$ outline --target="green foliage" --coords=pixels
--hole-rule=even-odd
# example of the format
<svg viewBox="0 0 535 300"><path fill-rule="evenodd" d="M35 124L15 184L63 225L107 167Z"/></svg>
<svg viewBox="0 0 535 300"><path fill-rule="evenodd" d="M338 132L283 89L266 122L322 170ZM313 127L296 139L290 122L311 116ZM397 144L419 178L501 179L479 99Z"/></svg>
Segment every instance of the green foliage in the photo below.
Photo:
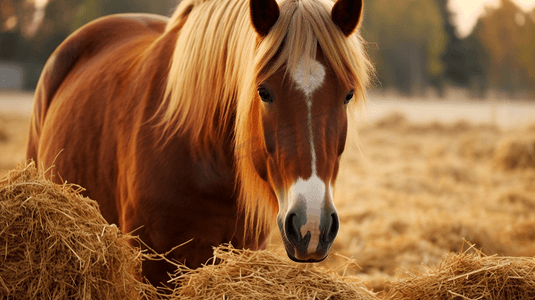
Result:
<svg viewBox="0 0 535 300"><path fill-rule="evenodd" d="M501 5L497 8L488 8L471 35L463 39L459 38L451 21L451 13L447 8L448 0L367 0L365 8L365 22L362 32L365 38L375 46L370 46L370 54L377 67L378 77L382 85L386 87L392 86L403 92L410 93L429 84L440 90L445 82L470 88L482 96L490 86L511 92L531 90L535 92L535 64L533 60L535 56L535 9L528 13L524 12L510 0L501 0Z"/></svg>
<svg viewBox="0 0 535 300"><path fill-rule="evenodd" d="M405 93L412 93L430 85L441 91L444 83L471 88L482 96L489 87L511 91L535 91L535 10L525 13L510 0L502 0L499 8L489 8L479 20L472 34L463 40L457 36L447 6L448 0L364 0L365 8L364 24L360 31L369 43L369 53L376 66L379 82L384 87L393 87ZM30 72L30 89L36 84L39 69L57 46L71 33L85 24L104 15L128 12L145 12L170 15L176 4L173 0L165 1L139 0L49 0L41 26L32 35L31 22L35 10L29 0L0 0L0 60L21 62Z"/></svg>
<svg viewBox="0 0 535 300"><path fill-rule="evenodd" d="M482 97L485 93L488 87L487 72L488 74L489 57L479 38L473 35L464 39L459 38L457 34L454 26L451 22L452 18L452 13L447 9L448 0L436 0L444 20L444 30L447 36L448 43L442 57L445 68L442 80L460 87L470 88Z"/></svg>
<svg viewBox="0 0 535 300"><path fill-rule="evenodd" d="M74 18L70 24L71 30L73 31L87 23L102 16L113 14L139 12L151 13L163 15L170 15L169 5L164 1L132 0L83 0L76 8L73 13Z"/></svg>
<svg viewBox="0 0 535 300"><path fill-rule="evenodd" d="M416 87L421 88L430 82L433 78L442 76L444 69L444 65L441 59L446 47L447 40L443 25L444 21L436 2L432 0L367 0L365 4L365 22L363 32L365 39L378 45L378 50L371 49L371 55L377 65L378 77L384 86L393 86L402 91L409 93Z"/></svg>
<svg viewBox="0 0 535 300"><path fill-rule="evenodd" d="M133 12L145 12L166 15L170 15L172 9L178 2L171 1L133 0L50 0L46 7L44 17L39 27L33 27L32 22L36 10L31 1L25 0L0 0L0 61L15 61L24 68L26 81L24 85L24 89L34 89L37 83L41 69L47 59L62 41L70 34L80 27L93 20L103 16L116 13Z"/></svg>
<svg viewBox="0 0 535 300"><path fill-rule="evenodd" d="M486 52L488 52L490 59L489 63L490 67L489 79L493 86L513 93L517 91L528 90L535 91L535 65L533 61L535 54L535 10L530 13L524 12L510 0L501 0L501 4L499 8L487 8L486 12L479 20L477 25L472 34L473 38L477 38L481 40Z"/></svg>

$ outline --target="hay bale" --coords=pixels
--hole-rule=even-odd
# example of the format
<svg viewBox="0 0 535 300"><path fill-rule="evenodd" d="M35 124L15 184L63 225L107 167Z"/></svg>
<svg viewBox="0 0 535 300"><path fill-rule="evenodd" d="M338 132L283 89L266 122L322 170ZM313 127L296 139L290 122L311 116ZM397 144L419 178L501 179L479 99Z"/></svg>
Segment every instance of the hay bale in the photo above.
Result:
<svg viewBox="0 0 535 300"><path fill-rule="evenodd" d="M477 299L487 300L502 299L514 300L519 299L535 299L535 257L518 257L486 256L480 251L475 250L468 254L472 247L465 252L456 254L448 254L435 272L430 270L425 274L418 276L412 275L410 279L401 280L391 283L391 288L386 299Z"/></svg>
<svg viewBox="0 0 535 300"><path fill-rule="evenodd" d="M201 268L193 270L182 268L182 274L176 275L174 282L179 284L172 296L177 299L350 299L354 300L363 299L378 299L375 294L367 290L359 279L349 276L343 277L332 272L328 272L312 264L302 264L294 263L269 250L260 251L238 250L230 246L223 245L214 249L214 258L219 264L209 264Z"/></svg>
<svg viewBox="0 0 535 300"><path fill-rule="evenodd" d="M33 161L10 172L0 182L0 299L138 299L141 295L154 293L154 288L135 279L141 267L141 251L128 245L129 235L122 234L115 225L109 225L102 216L96 202L80 195L81 187L70 184L57 185L45 179L43 173L37 170Z"/></svg>
<svg viewBox="0 0 535 300"><path fill-rule="evenodd" d="M403 113L399 112L393 112L382 118L374 123L376 128L387 129L397 129L401 127L405 128L408 124L408 121L406 117Z"/></svg>
<svg viewBox="0 0 535 300"><path fill-rule="evenodd" d="M474 130L497 131L497 127L486 125L475 125L465 120L460 120L452 124L444 123L439 121L421 122L415 122L408 119L405 114L398 112L393 112L374 122L375 128L393 130L403 133L412 134L433 134L437 133L441 134L460 135Z"/></svg>
<svg viewBox="0 0 535 300"><path fill-rule="evenodd" d="M9 136L7 129L7 123L8 123L3 116L4 115L0 115L0 143L8 142Z"/></svg>
<svg viewBox="0 0 535 300"><path fill-rule="evenodd" d="M475 161L483 160L492 159L494 155L496 143L497 143L498 135L493 133L488 134L484 132L474 131L467 135L467 136L460 140L457 153L461 157L470 160L477 160Z"/></svg>
<svg viewBox="0 0 535 300"><path fill-rule="evenodd" d="M7 133L6 133L7 131L3 128L1 127L1 123L0 126L0 143L2 143L7 142L9 138Z"/></svg>
<svg viewBox="0 0 535 300"><path fill-rule="evenodd" d="M505 251L511 250L510 248L503 245L495 235L495 229L490 228L472 220L458 220L447 222L433 222L425 225L422 229L421 238L430 242L438 248L443 250L442 254L449 250L453 252L461 251L465 245L462 241L465 239L470 241L481 247L480 250L487 255L498 254L504 254Z"/></svg>
<svg viewBox="0 0 535 300"><path fill-rule="evenodd" d="M503 170L512 170L535 169L535 138L506 138L500 142L495 152L494 161L495 166Z"/></svg>

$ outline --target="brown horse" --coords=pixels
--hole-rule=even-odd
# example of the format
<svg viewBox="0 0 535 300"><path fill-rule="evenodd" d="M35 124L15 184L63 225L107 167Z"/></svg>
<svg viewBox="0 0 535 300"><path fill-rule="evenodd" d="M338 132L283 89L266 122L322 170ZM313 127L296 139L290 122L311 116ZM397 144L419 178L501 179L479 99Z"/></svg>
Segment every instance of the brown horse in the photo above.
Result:
<svg viewBox="0 0 535 300"><path fill-rule="evenodd" d="M191 239L189 243L169 253L169 257L193 267L199 266L212 256L212 247L229 241L235 246L256 249L263 248L269 228L276 218L289 258L301 262L321 261L326 257L339 228L339 221L333 202L333 188L346 138L347 118L355 104L363 103L371 66L364 53L357 30L362 10L362 0L340 0L334 5L328 0L213 0L182 0L171 19L145 14L128 14L105 17L82 27L61 44L48 61L41 75L35 95L27 156L38 161L40 166L55 165L55 180L73 182L86 188L88 197L98 200L103 216L126 232L135 230L146 244L161 253ZM155 285L166 281L170 266L162 262L148 262L143 265L143 274Z"/></svg>

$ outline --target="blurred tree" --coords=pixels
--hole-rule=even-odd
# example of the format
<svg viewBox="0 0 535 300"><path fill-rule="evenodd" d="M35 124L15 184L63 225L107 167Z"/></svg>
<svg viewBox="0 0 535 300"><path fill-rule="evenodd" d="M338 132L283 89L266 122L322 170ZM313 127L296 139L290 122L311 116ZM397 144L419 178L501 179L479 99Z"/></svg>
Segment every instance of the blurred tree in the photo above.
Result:
<svg viewBox="0 0 535 300"><path fill-rule="evenodd" d="M518 91L530 90L535 92L535 67L532 60L535 56L535 28L533 15L523 11L510 0L501 0L499 8L487 8L485 13L479 20L474 30L473 35L481 40L490 58L490 73L489 77L490 83L493 87L507 91L512 94Z"/></svg>
<svg viewBox="0 0 535 300"><path fill-rule="evenodd" d="M134 12L144 12L170 15L178 2L174 0L161 1L143 0L51 0L47 3L40 0L0 0L0 61L15 61L24 66L28 80L23 87L33 89L37 82L42 66L55 49L67 36L80 27L89 22L102 16L115 13Z"/></svg>
<svg viewBox="0 0 535 300"><path fill-rule="evenodd" d="M527 74L530 79L529 86L533 92L535 89L535 61L534 63L535 55L535 7L531 12L526 15L525 32L527 40L522 49L523 49L521 56L521 61L527 69Z"/></svg>
<svg viewBox="0 0 535 300"><path fill-rule="evenodd" d="M370 54L376 65L379 80L385 87L392 86L407 94L416 90L420 90L442 75L444 71L444 65L441 58L445 50L447 40L443 25L444 21L436 2L432 0L406 0L402 1L390 0L368 0L365 7L366 18L362 32L367 41L377 44L378 50L370 49Z"/></svg>
<svg viewBox="0 0 535 300"><path fill-rule="evenodd" d="M469 75L466 71L465 64L467 60L467 54L463 46L462 40L458 36L455 27L452 23L452 14L447 7L449 0L436 0L444 21L444 29L448 42L445 51L442 56L442 60L445 65L444 77L456 84L462 86L468 86L469 82Z"/></svg>
<svg viewBox="0 0 535 300"><path fill-rule="evenodd" d="M120 13L141 12L158 14L163 15L169 15L173 12L171 10L173 7L174 1L161 1L139 0L81 0L81 4L75 9L74 19L71 23L71 30L73 31L85 24L101 16Z"/></svg>
<svg viewBox="0 0 535 300"><path fill-rule="evenodd" d="M53 50L66 36L65 34L56 39L54 44L55 36L47 34L36 34L43 20L43 7L38 8L35 1L23 0L0 0L0 61L6 61L10 63L16 63L24 69L24 75L25 81L22 88L29 89L33 89L38 79L40 71L44 62L52 52Z"/></svg>
<svg viewBox="0 0 535 300"><path fill-rule="evenodd" d="M464 67L464 71L468 76L468 87L482 99L485 95L489 88L490 60L490 56L487 50L478 36L474 34L472 34L462 40L462 49L465 54Z"/></svg>
<svg viewBox="0 0 535 300"><path fill-rule="evenodd" d="M16 26L18 22L13 1L9 0L1 0L0 3L0 31L5 31L10 30Z"/></svg>
<svg viewBox="0 0 535 300"><path fill-rule="evenodd" d="M476 92L479 96L484 96L487 88L487 78L489 59L485 50L477 36L473 35L463 39L458 37L455 27L452 23L452 14L447 7L449 0L436 0L438 6L444 20L444 30L447 37L447 45L441 58L445 67L443 77L437 83L440 87L445 81L460 87L470 88Z"/></svg>

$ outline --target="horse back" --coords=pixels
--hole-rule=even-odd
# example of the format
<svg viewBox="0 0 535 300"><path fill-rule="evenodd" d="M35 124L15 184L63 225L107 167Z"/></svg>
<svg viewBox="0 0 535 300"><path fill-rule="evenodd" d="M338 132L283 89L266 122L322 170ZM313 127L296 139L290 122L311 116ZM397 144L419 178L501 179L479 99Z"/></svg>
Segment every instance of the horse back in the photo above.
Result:
<svg viewBox="0 0 535 300"><path fill-rule="evenodd" d="M35 92L31 118L29 142L27 149L27 158L38 159L38 146L42 128L47 116L47 113L51 103L61 86L66 84L66 80L76 67L89 61L95 62L96 57L104 53L113 53L113 49L120 45L134 44L144 39L154 39L154 35L159 35L164 31L167 21L166 17L150 14L121 14L100 18L82 27L68 37L53 53L47 61L40 76ZM99 76L97 71L94 75ZM125 53L116 53L120 55Z"/></svg>

